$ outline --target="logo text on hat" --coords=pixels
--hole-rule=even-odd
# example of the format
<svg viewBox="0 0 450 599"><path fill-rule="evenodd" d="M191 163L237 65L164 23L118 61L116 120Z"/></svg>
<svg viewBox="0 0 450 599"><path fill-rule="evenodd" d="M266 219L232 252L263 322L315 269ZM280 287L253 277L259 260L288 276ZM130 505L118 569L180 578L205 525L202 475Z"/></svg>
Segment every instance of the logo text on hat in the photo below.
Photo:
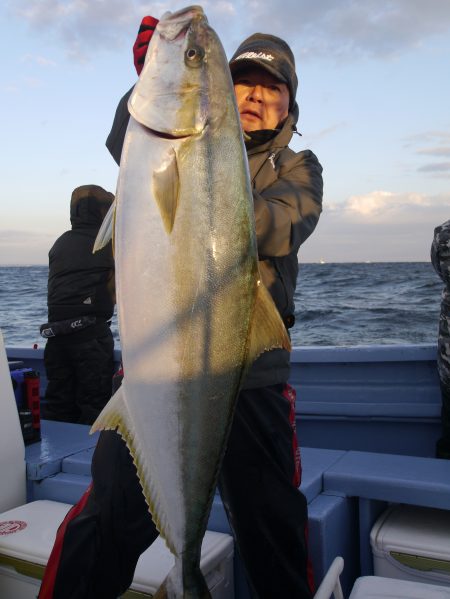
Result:
<svg viewBox="0 0 450 599"><path fill-rule="evenodd" d="M248 59L261 59L265 60L270 61L274 60L274 56L270 54L267 54L263 52L255 52L249 51L251 52L246 52L238 56L235 60Z"/></svg>

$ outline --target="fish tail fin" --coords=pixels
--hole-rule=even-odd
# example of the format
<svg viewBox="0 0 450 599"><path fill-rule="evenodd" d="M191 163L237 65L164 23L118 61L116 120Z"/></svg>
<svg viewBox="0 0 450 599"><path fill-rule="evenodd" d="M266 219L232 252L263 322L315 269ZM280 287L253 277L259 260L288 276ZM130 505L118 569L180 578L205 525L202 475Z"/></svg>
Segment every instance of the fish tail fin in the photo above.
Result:
<svg viewBox="0 0 450 599"><path fill-rule="evenodd" d="M169 573L159 588L153 596L153 599L212 599L211 595L202 572L198 567L187 576L180 578L176 565Z"/></svg>
<svg viewBox="0 0 450 599"><path fill-rule="evenodd" d="M124 401L123 386L121 386L107 403L93 424L90 430L90 434L102 430L114 429L118 428L120 431L128 429L128 412L126 402Z"/></svg>

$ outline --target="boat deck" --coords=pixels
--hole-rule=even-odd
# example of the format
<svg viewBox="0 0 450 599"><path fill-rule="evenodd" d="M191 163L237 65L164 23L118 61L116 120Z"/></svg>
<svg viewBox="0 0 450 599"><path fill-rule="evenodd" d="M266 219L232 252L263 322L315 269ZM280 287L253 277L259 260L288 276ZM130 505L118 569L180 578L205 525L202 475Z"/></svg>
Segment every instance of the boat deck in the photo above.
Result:
<svg viewBox="0 0 450 599"><path fill-rule="evenodd" d="M446 509L450 509L450 461L402 455L305 447L301 449L303 472L301 488L307 499L309 507L310 550L315 573L319 581L336 555L343 555L346 565L342 579L344 589L350 589L356 576L373 574L369 534L376 518L387 507L388 502L413 504ZM28 501L46 499L67 503L76 503L91 482L90 468L92 457L98 434L89 435L89 426L44 421L42 423L42 440L26 447ZM208 530L231 533L219 495L215 495ZM236 559L236 581L241 588L236 595L242 599L247 596L244 579L238 574L242 565Z"/></svg>
<svg viewBox="0 0 450 599"><path fill-rule="evenodd" d="M373 574L373 564L369 533L378 516L391 503L403 503L450 510L450 461L433 459L435 444L440 432L440 393L436 362L436 345L392 346L297 348L293 350L291 383L297 391L296 420L298 437L302 455L303 475L301 487L308 501L309 523L309 547L316 579L319 583L338 554L346 561L341 583L347 595L358 576ZM49 499L67 503L75 503L90 483L90 467L97 435L89 436L89 426L44 421L42 425L42 441L26 447L27 492L28 500ZM8 348L8 360L21 361L41 373L41 397L44 393L46 384L42 350ZM215 495L208 528L218 532L230 532L220 496ZM249 597L240 561L235 557L236 599L245 599Z"/></svg>

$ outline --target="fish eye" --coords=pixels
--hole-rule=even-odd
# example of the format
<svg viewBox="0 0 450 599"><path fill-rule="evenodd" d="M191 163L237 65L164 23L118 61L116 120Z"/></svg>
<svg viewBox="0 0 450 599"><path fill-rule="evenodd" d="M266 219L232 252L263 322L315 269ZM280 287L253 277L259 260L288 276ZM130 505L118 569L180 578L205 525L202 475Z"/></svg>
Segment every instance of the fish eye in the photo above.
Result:
<svg viewBox="0 0 450 599"><path fill-rule="evenodd" d="M193 45L188 48L185 53L185 61L187 65L194 66L199 66L201 62L204 57L204 52L203 48Z"/></svg>

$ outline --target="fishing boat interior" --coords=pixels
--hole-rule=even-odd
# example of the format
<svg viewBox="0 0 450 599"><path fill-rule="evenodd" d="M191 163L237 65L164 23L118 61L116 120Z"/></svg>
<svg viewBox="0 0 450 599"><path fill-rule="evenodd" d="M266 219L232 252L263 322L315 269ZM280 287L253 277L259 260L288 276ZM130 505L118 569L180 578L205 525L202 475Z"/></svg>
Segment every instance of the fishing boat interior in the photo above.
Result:
<svg viewBox="0 0 450 599"><path fill-rule="evenodd" d="M290 383L297 391L296 422L302 462L301 488L309 504L309 548L317 589L314 599L358 599L376 597L418 598L450 597L450 460L435 459L435 446L440 434L440 394L435 345L294 348ZM42 349L5 347L0 334L0 430L1 485L0 490L0 596L4 599L35 598L59 525L70 507L78 501L91 482L90 465L98 434L89 435L89 426L41 420L31 397L25 397L28 392L43 397L46 381ZM219 494L215 496L203 545L201 566L214 599L249 599L250 593ZM131 588L122 596L127 599L152 597L174 560L160 538L140 558ZM19 416L18 405L28 402L30 420ZM40 375L31 387L25 387L26 372ZM120 352L116 350L116 361L120 364Z"/></svg>

